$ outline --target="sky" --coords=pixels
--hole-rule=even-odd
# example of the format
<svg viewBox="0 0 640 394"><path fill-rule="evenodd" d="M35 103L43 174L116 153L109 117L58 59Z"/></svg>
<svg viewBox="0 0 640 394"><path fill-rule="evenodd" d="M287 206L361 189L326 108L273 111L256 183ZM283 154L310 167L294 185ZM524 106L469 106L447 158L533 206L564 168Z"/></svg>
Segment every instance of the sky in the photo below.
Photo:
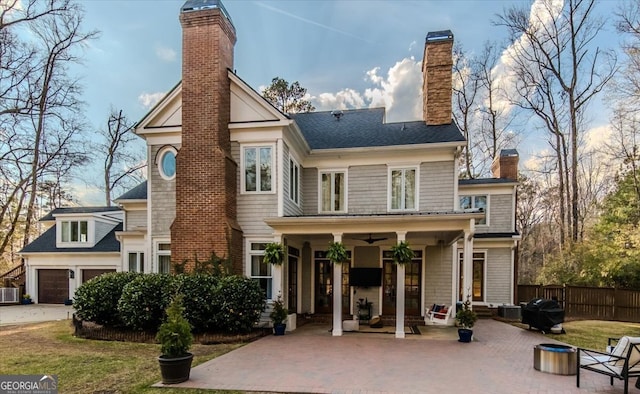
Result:
<svg viewBox="0 0 640 394"><path fill-rule="evenodd" d="M296 81L307 88L313 104L320 110L386 106L389 121L416 120L422 106L420 94L422 76L420 70L426 34L431 31L452 30L456 43L461 43L468 53L479 53L486 40L505 42L507 34L505 28L493 25L499 14L512 5L528 6L531 2L486 0L414 1L249 1L222 0L237 32L234 66L237 74L258 92L277 76L291 82ZM110 107L121 109L132 120L137 121L170 89L181 80L181 29L178 16L184 1L160 0L87 0L81 1L86 11L84 28L101 30L100 38L91 42L86 50L83 65L75 69L82 78L89 122L97 129L105 123ZM90 189L76 191L84 204L100 203L99 194ZM541 142L526 139L517 147L523 156L532 155ZM603 46L617 46L619 39L610 27L600 37ZM597 11L603 15L611 15L618 2L610 0L600 4ZM592 127L602 127L607 120L606 116L597 116Z"/></svg>

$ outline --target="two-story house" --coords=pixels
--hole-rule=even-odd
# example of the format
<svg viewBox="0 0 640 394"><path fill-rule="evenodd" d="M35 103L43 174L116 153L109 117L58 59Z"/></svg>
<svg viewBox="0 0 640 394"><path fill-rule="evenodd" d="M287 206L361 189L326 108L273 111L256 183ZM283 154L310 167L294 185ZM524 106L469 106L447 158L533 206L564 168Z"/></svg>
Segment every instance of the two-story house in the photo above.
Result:
<svg viewBox="0 0 640 394"><path fill-rule="evenodd" d="M474 305L513 304L516 269L515 252L519 238L515 229L515 214L518 156L514 150L506 150L493 162L494 179L459 180L458 162L466 141L452 119L452 57L453 35L450 31L428 33L422 62L424 120L387 124L383 108L289 114L277 110L233 72L233 49L236 39L232 20L218 0L188 0L179 12L183 31L182 80L136 125L135 133L147 142L148 181L117 199L124 212L123 228L115 233L120 244L120 270L169 273L172 264L206 259L213 253L231 258L234 272L258 280L269 301L281 294L291 312L332 315L334 335L342 335L342 321L358 313L355 304L361 298L372 302L372 314L396 319L396 337L404 337L404 318L423 316L427 307L434 303L454 304L471 296ZM283 266L272 266L261 262L266 243L283 242L287 255ZM390 246L406 240L416 254L411 264L396 266L390 256ZM330 241L344 242L351 260L336 267L325 256Z"/></svg>

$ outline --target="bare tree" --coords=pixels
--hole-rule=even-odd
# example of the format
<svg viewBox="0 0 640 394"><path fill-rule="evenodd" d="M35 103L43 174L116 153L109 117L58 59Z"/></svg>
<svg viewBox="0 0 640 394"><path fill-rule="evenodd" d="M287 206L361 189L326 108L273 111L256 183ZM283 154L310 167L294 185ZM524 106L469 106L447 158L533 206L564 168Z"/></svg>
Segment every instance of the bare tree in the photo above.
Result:
<svg viewBox="0 0 640 394"><path fill-rule="evenodd" d="M147 165L141 154L144 149L136 149L140 140L133 132L135 123L129 121L123 113L123 111L112 108L107 121L106 128L98 131L103 140L99 146L104 156L103 165L103 183L102 187L105 194L105 206L111 206L113 191L117 189L124 189L132 185L126 180L130 179L139 182L141 178L135 175L143 168Z"/></svg>
<svg viewBox="0 0 640 394"><path fill-rule="evenodd" d="M614 54L594 46L594 40L603 28L605 22L594 14L595 0L570 0L562 4L548 0L536 2L536 8L531 12L523 8L513 7L506 10L499 18L498 23L509 30L513 44L510 51L517 82L514 99L537 118L550 135L552 144L557 156L559 194L567 213L563 221L563 226L574 242L579 240L580 216L579 165L580 157L579 147L586 128L582 116L593 98L600 92L613 76L616 70L616 60Z"/></svg>
<svg viewBox="0 0 640 394"><path fill-rule="evenodd" d="M4 176L0 199L0 223L3 230L0 234L0 256L18 233L22 236L22 245L26 245L32 236L38 196L44 182L64 182L74 168L85 163L86 159L81 142L81 136L86 126L82 116L81 90L79 81L70 77L69 65L80 61L78 50L89 40L97 37L97 32L84 33L80 29L83 13L81 7L67 0L30 1L0 0L0 127L2 135L0 139L0 170ZM18 31L30 33L18 35Z"/></svg>
<svg viewBox="0 0 640 394"><path fill-rule="evenodd" d="M454 60L453 69L453 102L454 100L453 113L454 121L466 139L466 145L461 157L463 164L464 171L462 175L466 178L471 179L477 176L474 164L475 152L478 146L471 138L476 136L471 131L474 127L474 115L477 104L476 99L478 92L478 78L477 71L473 68L474 62L467 58L461 44L456 44L453 50L453 56Z"/></svg>

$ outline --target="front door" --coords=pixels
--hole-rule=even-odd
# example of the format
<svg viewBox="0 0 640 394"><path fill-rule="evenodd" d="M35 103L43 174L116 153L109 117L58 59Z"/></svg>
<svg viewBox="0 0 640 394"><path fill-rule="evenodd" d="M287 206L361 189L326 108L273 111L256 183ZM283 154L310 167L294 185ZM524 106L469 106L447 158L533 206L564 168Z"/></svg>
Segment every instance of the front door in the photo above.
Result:
<svg viewBox="0 0 640 394"><path fill-rule="evenodd" d="M411 263L405 264L405 314L419 316L421 311L421 280L422 250L414 250L414 258ZM397 266L393 261L391 251L385 250L383 253L383 265L384 269L383 276L383 314L389 316L396 315L396 298L397 292L396 288L397 282Z"/></svg>
<svg viewBox="0 0 640 394"><path fill-rule="evenodd" d="M326 257L326 251L315 251L314 255L315 273L315 313L321 313L329 314L333 312L333 265ZM342 303L343 313L349 313L350 301L349 272L352 252L348 251L349 260L347 262L340 264L342 271Z"/></svg>

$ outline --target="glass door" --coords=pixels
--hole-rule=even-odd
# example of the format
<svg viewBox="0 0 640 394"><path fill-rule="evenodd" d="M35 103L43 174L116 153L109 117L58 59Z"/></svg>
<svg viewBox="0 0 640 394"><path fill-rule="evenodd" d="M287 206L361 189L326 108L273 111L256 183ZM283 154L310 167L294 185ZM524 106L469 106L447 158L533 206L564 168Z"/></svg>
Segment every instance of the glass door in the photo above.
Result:
<svg viewBox="0 0 640 394"><path fill-rule="evenodd" d="M299 250L292 247L288 247L288 308L290 313L297 312L298 298L298 268Z"/></svg>
<svg viewBox="0 0 640 394"><path fill-rule="evenodd" d="M333 312L333 265L326 257L326 251L314 251L315 277L315 313L324 313L328 314ZM350 300L349 274L351 259L351 252L347 251L349 259L347 262L338 265L342 270L342 307L344 313L349 313Z"/></svg>
<svg viewBox="0 0 640 394"><path fill-rule="evenodd" d="M409 263L405 264L405 315L420 315L421 309L421 280L422 250L414 250L414 259ZM385 250L383 254L383 314L388 316L396 314L396 300L397 292L396 288L397 280L397 266L393 261L391 251Z"/></svg>

